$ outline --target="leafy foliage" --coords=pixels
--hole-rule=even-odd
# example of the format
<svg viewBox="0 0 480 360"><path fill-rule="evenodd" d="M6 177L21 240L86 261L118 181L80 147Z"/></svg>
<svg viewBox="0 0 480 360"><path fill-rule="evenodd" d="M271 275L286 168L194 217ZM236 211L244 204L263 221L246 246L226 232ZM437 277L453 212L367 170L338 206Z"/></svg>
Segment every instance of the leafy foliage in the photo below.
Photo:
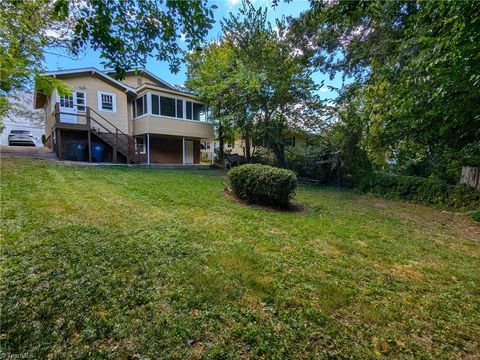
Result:
<svg viewBox="0 0 480 360"><path fill-rule="evenodd" d="M430 169L425 175L433 173L450 181L457 176L461 165L480 165L480 115L478 105L480 101L480 33L479 29L480 5L478 1L378 1L361 2L341 1L313 1L310 10L291 22L293 32L292 41L308 53L316 67L333 75L340 71L356 80L360 90L356 92L357 112L366 121L364 145L375 165L382 168L388 158L398 159L400 168L416 169L411 164L419 163L418 170Z"/></svg>
<svg viewBox="0 0 480 360"><path fill-rule="evenodd" d="M188 56L188 86L195 90L202 99L214 107L221 123L225 128L229 127L241 134L245 141L250 141L254 134L262 139L266 147L272 150L276 157L278 165L286 167L283 136L288 129L302 126L315 116L315 112L318 108L319 100L315 93L318 87L312 79L312 70L301 52L297 52L290 42L286 41L287 29L283 21L277 21L275 30L267 20L267 9L257 9L245 1L238 14L232 14L222 22L223 38Z"/></svg>
<svg viewBox="0 0 480 360"><path fill-rule="evenodd" d="M287 206L289 201L294 195L295 190L297 186L297 179L294 173L289 170L276 168L271 166L258 164L245 164L231 169L227 175L229 187L236 196L241 199L257 203L279 206Z"/></svg>
<svg viewBox="0 0 480 360"><path fill-rule="evenodd" d="M168 61L173 72L177 72L181 63L181 57L183 51L179 44L179 38L183 36L188 49L193 49L200 45L213 23L213 10L216 6L209 7L206 0L148 1L125 0L119 1L92 1L72 2L65 0L60 0L55 4L56 15L65 18L69 16L73 17L73 31L70 49L75 55L89 47L100 51L101 57L105 59L105 65L113 67L118 78L123 78L125 71L139 65L145 65L149 56L153 55L157 60Z"/></svg>
<svg viewBox="0 0 480 360"><path fill-rule="evenodd" d="M480 210L480 191L464 184L450 185L446 184L438 179L407 176L399 176L382 173L376 173L362 179L358 187L360 191L372 193L378 195L396 199L403 199L425 204L449 209L466 210Z"/></svg>
<svg viewBox="0 0 480 360"><path fill-rule="evenodd" d="M10 106L6 96L12 93L31 89L35 78L41 73L45 50L66 49L70 54L77 55L88 48L99 50L105 66L113 67L117 78L123 78L126 71L135 66L142 66L146 64L147 58L153 54L157 60L164 60L168 62L172 71L178 71L183 51L179 44L180 37L184 37L188 49L192 49L200 44L213 24L213 10L216 6L208 7L206 0L148 1L125 0L119 1L93 0L84 1L50 0L27 1L3 0L0 10L0 118L6 114Z"/></svg>

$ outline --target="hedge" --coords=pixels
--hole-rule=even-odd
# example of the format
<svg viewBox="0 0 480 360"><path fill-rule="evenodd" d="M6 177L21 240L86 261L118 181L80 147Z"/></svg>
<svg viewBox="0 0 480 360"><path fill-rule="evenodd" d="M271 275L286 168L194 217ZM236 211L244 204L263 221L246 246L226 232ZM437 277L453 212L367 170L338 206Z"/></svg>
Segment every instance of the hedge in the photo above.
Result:
<svg viewBox="0 0 480 360"><path fill-rule="evenodd" d="M297 180L296 176L292 171L259 164L246 164L234 168L229 171L227 177L229 187L235 196L241 199L251 202L283 207L287 206L290 200L294 195L297 184Z"/></svg>
<svg viewBox="0 0 480 360"><path fill-rule="evenodd" d="M403 176L380 173L375 173L362 179L356 189L366 193L371 193L389 198L402 199L448 209L466 211L480 209L480 191L464 184L452 185L447 184L435 178L425 178L410 176Z"/></svg>

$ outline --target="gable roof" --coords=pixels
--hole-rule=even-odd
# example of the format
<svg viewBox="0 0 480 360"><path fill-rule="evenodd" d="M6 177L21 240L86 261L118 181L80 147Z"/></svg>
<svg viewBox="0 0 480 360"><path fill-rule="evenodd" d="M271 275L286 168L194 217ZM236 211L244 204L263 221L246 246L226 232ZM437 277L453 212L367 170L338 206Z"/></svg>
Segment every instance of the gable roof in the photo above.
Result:
<svg viewBox="0 0 480 360"><path fill-rule="evenodd" d="M178 90L175 86L160 78L151 72L147 70L144 68L133 68L125 72L128 74L135 73L139 75L146 75L160 86L167 88L171 90ZM112 69L107 69L106 68L105 73L110 74L114 72Z"/></svg>
<svg viewBox="0 0 480 360"><path fill-rule="evenodd" d="M110 76L106 73L99 70L94 67L90 67L88 68L83 68L63 70L48 71L42 74L42 76L49 76L66 75L83 73L87 73L96 74L108 81L128 91L135 93L135 89L131 87L126 85Z"/></svg>
<svg viewBox="0 0 480 360"><path fill-rule="evenodd" d="M94 67L88 67L86 68L81 68L62 70L47 71L41 74L41 76L63 76L67 75L87 73L98 76L104 80L133 94L137 94L137 89L143 85L136 88L131 87L109 75L115 72L111 69L107 69L102 71ZM152 85L164 88L176 93L182 93L188 96L193 96L195 95L169 83L143 68L135 68L128 71L127 74L136 72L140 75L144 74L157 83ZM45 100L45 96L35 89L34 96L34 104L35 108L39 108L43 105L41 103ZM37 105L37 99L39 102Z"/></svg>

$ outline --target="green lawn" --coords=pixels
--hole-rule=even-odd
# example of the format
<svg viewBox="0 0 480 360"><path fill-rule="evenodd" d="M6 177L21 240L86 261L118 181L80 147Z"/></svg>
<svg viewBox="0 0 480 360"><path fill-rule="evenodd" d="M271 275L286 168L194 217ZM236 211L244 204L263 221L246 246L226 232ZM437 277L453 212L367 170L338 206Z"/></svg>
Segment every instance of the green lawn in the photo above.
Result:
<svg viewBox="0 0 480 360"><path fill-rule="evenodd" d="M479 358L480 351L480 225L465 217L413 204L375 199L332 188L301 186L295 199L307 208L304 212L279 212L237 203L223 194L224 174L213 171L180 171L66 166L40 160L2 159L1 189L2 201L2 245L1 324L2 358L130 358L141 359L172 358L375 358Z"/></svg>

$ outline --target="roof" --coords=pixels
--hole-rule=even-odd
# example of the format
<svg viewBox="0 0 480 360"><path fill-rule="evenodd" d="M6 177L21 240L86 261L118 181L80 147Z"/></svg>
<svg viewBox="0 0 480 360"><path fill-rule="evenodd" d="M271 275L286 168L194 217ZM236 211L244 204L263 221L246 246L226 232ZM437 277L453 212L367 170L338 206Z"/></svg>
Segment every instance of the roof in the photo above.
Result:
<svg viewBox="0 0 480 360"><path fill-rule="evenodd" d="M136 94L138 88L131 87L116 79L109 75L115 72L111 69L106 69L102 71L94 67L88 67L86 68L82 68L61 70L47 71L41 74L41 76L58 76L74 74L88 73L95 74L103 78L107 81L131 93ZM191 96L195 95L169 83L143 68L134 68L126 72L128 73L137 72L141 74L144 74L151 78L162 86L171 91L177 93L182 93ZM37 91L34 92L34 104L37 109L37 98L44 100L44 96Z"/></svg>
<svg viewBox="0 0 480 360"><path fill-rule="evenodd" d="M172 90L178 90L175 86L160 78L154 74L147 70L143 68L133 68L129 70L125 73L132 73L145 74L157 82L168 88ZM112 73L115 71L112 69L107 69L106 68L105 73Z"/></svg>
<svg viewBox="0 0 480 360"><path fill-rule="evenodd" d="M87 68L83 68L63 70L48 71L43 73L42 76L50 76L65 75L90 72L93 74L97 74L100 76L126 90L135 93L135 89L117 80L105 73L94 67Z"/></svg>

